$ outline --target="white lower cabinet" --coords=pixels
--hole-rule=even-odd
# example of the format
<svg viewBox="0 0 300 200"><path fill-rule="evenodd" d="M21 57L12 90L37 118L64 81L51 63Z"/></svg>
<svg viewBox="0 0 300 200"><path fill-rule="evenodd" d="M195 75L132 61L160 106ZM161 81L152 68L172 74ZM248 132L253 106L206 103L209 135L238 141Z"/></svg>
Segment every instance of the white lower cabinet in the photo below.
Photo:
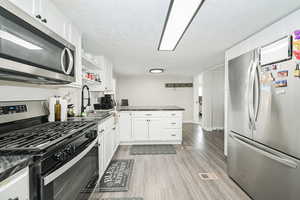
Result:
<svg viewBox="0 0 300 200"><path fill-rule="evenodd" d="M119 117L119 127L120 137L120 141L127 142L132 140L132 120L131 113L129 112L120 112Z"/></svg>
<svg viewBox="0 0 300 200"><path fill-rule="evenodd" d="M148 112L138 111L130 112L126 111L122 112L121 110L120 115L120 139L121 144L139 144L152 143L150 144L161 143L180 144L182 141L182 111L154 111Z"/></svg>
<svg viewBox="0 0 300 200"><path fill-rule="evenodd" d="M99 167L99 176L101 177L103 175L104 171L104 149L103 136L100 136L98 142L98 153L99 159L98 157Z"/></svg>
<svg viewBox="0 0 300 200"><path fill-rule="evenodd" d="M99 152L99 176L101 177L108 166L114 154L118 147L120 139L119 138L118 128L119 124L114 122L116 121L113 119L115 118L111 117L102 122L100 122L98 126L98 134L99 138L98 142Z"/></svg>
<svg viewBox="0 0 300 200"><path fill-rule="evenodd" d="M162 118L151 118L150 120L149 118L148 124L149 136L149 140L159 141L160 140L164 140L164 123L163 125L164 119Z"/></svg>
<svg viewBox="0 0 300 200"><path fill-rule="evenodd" d="M182 130L180 129L164 129L163 132L163 138L161 139L166 140L181 140L182 138Z"/></svg>
<svg viewBox="0 0 300 200"><path fill-rule="evenodd" d="M147 118L133 118L133 134L133 139L136 141L143 141L148 140L148 125L149 123Z"/></svg>
<svg viewBox="0 0 300 200"><path fill-rule="evenodd" d="M28 167L23 169L15 174L0 182L0 194L1 200L29 200L30 196L29 191L29 171Z"/></svg>

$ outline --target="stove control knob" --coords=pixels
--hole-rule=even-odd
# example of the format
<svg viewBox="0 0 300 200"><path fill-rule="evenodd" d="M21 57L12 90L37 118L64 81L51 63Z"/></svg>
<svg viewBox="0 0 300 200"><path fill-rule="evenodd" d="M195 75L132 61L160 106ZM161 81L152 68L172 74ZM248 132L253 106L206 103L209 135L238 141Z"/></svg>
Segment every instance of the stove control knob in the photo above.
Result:
<svg viewBox="0 0 300 200"><path fill-rule="evenodd" d="M85 134L85 137L91 139L93 139L97 137L98 131L96 130L90 130L89 132Z"/></svg>
<svg viewBox="0 0 300 200"><path fill-rule="evenodd" d="M65 156L63 152L59 152L55 154L54 155L54 160L59 161L63 161L65 158Z"/></svg>
<svg viewBox="0 0 300 200"><path fill-rule="evenodd" d="M69 145L65 148L65 152L69 155L71 155L75 153L75 146L73 145Z"/></svg>

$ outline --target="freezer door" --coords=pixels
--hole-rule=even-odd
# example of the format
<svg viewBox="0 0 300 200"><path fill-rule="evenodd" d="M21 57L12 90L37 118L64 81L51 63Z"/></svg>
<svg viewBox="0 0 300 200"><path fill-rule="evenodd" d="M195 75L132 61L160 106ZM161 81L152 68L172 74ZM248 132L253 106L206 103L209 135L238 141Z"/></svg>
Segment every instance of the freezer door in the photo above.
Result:
<svg viewBox="0 0 300 200"><path fill-rule="evenodd" d="M229 61L228 74L229 72L229 114L228 118L229 122L229 129L234 132L245 136L252 139L251 122L250 123L251 116L249 107L250 95L250 91L252 91L250 85L251 71L253 63L254 51L252 51L232 60Z"/></svg>
<svg viewBox="0 0 300 200"><path fill-rule="evenodd" d="M228 174L233 179L255 200L298 200L300 196L300 186L299 182L300 178L300 161L292 158L240 136L234 134L230 134L228 143L229 147L228 152Z"/></svg>
<svg viewBox="0 0 300 200"><path fill-rule="evenodd" d="M259 75L260 84L258 85L260 89L259 107L256 113L255 128L253 132L253 139L272 148L293 156L300 159L300 133L299 135L300 127L299 117L300 111L300 79L292 75L296 67L296 63L293 61L288 61L277 65L277 69L271 67L267 68L258 66L260 72ZM287 82L287 87L283 83L285 79ZM275 81L272 80L274 77Z"/></svg>

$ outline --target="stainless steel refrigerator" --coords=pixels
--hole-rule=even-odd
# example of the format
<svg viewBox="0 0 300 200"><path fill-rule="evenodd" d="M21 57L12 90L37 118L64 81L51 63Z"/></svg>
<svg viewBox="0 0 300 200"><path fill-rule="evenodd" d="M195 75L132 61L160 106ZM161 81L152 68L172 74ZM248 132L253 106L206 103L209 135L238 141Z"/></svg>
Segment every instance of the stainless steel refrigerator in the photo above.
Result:
<svg viewBox="0 0 300 200"><path fill-rule="evenodd" d="M294 60L290 60L273 65L261 66L259 61L260 55L258 48L239 57L229 61L229 114L228 116L230 132L228 138L228 175L246 192L255 200L300 200L300 78L293 74L297 68Z"/></svg>

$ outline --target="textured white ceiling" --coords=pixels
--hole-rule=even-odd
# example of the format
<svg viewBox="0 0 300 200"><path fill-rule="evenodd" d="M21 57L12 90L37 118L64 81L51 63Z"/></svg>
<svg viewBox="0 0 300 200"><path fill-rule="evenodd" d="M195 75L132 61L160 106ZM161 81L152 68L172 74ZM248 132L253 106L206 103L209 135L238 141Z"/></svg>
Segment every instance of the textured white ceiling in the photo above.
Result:
<svg viewBox="0 0 300 200"><path fill-rule="evenodd" d="M192 75L217 64L224 62L224 53L226 49L300 7L300 0L206 0L203 6L197 15L174 52L161 52L157 51L158 45L168 8L169 4L169 0L63 0L52 0L57 6L61 10L80 28L84 35L84 39L85 49L95 54L103 54L109 57L113 62L115 66L115 71L119 74L148 74L148 68L164 66L167 74Z"/></svg>

